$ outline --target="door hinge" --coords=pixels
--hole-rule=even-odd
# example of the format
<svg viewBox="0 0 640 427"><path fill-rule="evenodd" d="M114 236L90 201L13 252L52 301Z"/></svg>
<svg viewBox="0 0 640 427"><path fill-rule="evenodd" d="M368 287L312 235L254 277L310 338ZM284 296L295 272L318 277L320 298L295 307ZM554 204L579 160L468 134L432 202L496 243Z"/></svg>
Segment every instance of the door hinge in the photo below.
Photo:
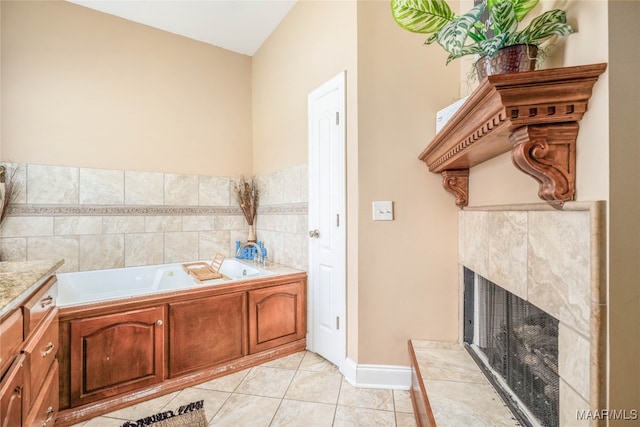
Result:
<svg viewBox="0 0 640 427"><path fill-rule="evenodd" d="M336 330L339 330L340 325L339 318L337 315L336 320Z"/></svg>
<svg viewBox="0 0 640 427"><path fill-rule="evenodd" d="M336 112L336 125L339 125L339 112Z"/></svg>

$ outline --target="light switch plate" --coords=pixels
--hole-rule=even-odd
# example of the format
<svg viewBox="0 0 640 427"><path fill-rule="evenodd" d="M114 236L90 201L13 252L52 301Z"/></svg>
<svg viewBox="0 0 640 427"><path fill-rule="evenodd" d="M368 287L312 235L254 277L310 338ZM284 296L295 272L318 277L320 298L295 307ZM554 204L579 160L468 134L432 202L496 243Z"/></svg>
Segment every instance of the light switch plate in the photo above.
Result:
<svg viewBox="0 0 640 427"><path fill-rule="evenodd" d="M375 201L372 203L373 207L373 221L389 221L393 220L393 201Z"/></svg>

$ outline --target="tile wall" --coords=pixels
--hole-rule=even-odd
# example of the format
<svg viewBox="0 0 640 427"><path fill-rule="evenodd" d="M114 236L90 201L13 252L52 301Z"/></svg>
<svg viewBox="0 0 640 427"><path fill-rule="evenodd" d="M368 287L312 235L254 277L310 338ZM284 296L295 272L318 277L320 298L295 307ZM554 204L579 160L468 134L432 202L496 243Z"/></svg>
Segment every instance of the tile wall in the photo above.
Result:
<svg viewBox="0 0 640 427"><path fill-rule="evenodd" d="M14 176L20 192L0 228L0 254L3 260L30 260L64 258L65 262L60 272L81 271L210 259L217 251L231 257L235 250L235 241L247 239L247 225L233 195L233 178L227 177L22 164L6 165L18 169ZM258 239L264 241L270 261L305 270L307 266L307 185L306 166L299 166L257 178L261 195L256 224Z"/></svg>

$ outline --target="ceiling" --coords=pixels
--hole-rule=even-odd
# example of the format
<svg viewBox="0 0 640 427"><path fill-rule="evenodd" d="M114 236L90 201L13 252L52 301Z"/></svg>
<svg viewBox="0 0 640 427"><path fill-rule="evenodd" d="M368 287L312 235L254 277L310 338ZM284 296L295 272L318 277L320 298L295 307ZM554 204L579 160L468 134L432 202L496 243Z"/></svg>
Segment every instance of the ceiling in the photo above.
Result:
<svg viewBox="0 0 640 427"><path fill-rule="evenodd" d="M109 14L230 50L242 54L252 56L256 52L298 0L67 0L67 1Z"/></svg>

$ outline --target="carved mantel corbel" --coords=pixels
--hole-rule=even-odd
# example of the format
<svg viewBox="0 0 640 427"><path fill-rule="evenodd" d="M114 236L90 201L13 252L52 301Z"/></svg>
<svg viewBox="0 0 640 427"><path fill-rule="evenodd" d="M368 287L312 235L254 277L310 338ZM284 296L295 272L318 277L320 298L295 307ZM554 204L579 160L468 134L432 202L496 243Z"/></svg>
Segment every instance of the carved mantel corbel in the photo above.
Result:
<svg viewBox="0 0 640 427"><path fill-rule="evenodd" d="M576 143L580 121L587 109L593 86L608 65L598 64L487 76L419 156L428 165L431 172L443 174L443 187L455 196L457 205L462 208L468 204L469 168L512 150L512 159L517 168L531 176L539 182L539 197L556 207L562 207L563 203L573 199L575 195Z"/></svg>
<svg viewBox="0 0 640 427"><path fill-rule="evenodd" d="M514 131L510 136L510 140L514 147L512 154L512 159L515 165L522 171L530 175L539 182L538 196L555 207L561 208L566 201L574 200L575 194L575 180L576 142L579 126L575 122L538 126L525 126Z"/></svg>
<svg viewBox="0 0 640 427"><path fill-rule="evenodd" d="M447 191L455 196L455 203L461 209L468 205L468 195L469 173L469 169L463 169L461 170L446 170L442 172L443 180L443 186Z"/></svg>

